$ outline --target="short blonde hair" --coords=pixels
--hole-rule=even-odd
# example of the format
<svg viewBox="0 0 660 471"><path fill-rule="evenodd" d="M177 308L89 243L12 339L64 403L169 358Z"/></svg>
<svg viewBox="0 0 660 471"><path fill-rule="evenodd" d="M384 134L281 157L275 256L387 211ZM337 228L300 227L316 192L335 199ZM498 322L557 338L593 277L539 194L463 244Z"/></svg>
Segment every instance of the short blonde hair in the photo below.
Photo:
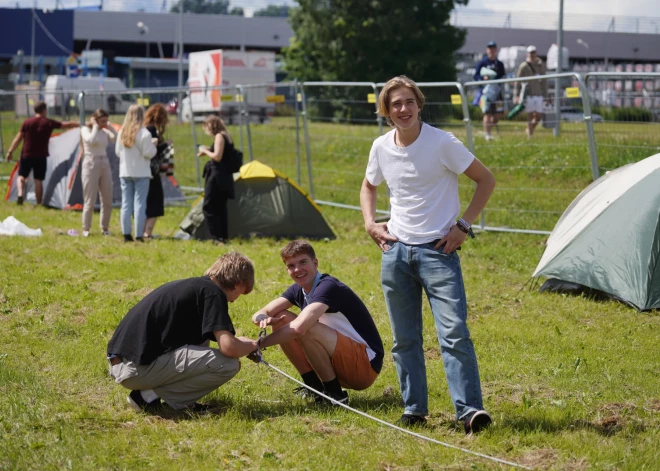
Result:
<svg viewBox="0 0 660 471"><path fill-rule="evenodd" d="M390 118L390 93L400 88L408 88L413 92L418 106L421 110L425 102L425 97L415 82L404 75L391 78L384 86L379 95L377 107L377 113L386 119L388 125L393 126L393 123Z"/></svg>
<svg viewBox="0 0 660 471"><path fill-rule="evenodd" d="M255 281L254 274L255 274L253 262L246 256L237 252L229 252L219 257L215 262L204 274L220 285L223 289L233 289L240 285L245 286L246 290L244 294L250 293L254 286Z"/></svg>

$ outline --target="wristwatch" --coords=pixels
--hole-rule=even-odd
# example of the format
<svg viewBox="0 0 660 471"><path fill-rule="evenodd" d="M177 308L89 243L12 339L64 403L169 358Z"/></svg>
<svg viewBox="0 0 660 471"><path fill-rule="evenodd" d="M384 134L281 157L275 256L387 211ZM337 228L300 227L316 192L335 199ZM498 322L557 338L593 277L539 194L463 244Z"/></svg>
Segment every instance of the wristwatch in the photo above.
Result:
<svg viewBox="0 0 660 471"><path fill-rule="evenodd" d="M456 223L457 228L466 234L468 234L471 238L475 238L474 232L472 230L470 225L462 218L460 218Z"/></svg>

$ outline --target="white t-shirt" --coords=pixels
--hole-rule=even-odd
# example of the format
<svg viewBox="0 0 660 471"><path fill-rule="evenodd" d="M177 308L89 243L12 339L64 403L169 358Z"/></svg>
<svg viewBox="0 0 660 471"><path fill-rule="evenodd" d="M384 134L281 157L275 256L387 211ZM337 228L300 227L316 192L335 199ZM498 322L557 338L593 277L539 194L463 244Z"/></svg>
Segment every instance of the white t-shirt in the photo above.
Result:
<svg viewBox="0 0 660 471"><path fill-rule="evenodd" d="M464 172L474 160L474 156L452 133L448 133L423 123L420 135L412 144L404 148L396 146L394 141L395 129L375 140L371 149L365 177L372 185L376 186L385 181L391 192L391 216L388 225L389 232L403 243L415 245L427 243L444 236L455 223L460 211L460 204L458 194L458 176Z"/></svg>

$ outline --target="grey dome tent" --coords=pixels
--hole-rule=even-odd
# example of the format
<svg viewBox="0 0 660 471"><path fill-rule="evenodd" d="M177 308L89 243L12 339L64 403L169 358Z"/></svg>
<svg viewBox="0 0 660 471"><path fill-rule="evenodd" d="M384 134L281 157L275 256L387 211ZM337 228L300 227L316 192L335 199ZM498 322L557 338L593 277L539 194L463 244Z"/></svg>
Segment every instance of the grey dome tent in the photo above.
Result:
<svg viewBox="0 0 660 471"><path fill-rule="evenodd" d="M559 220L547 242L545 251L532 277L545 276L549 278L544 287L551 291L563 289L605 295L622 301L641 311L660 308L660 153L636 163L628 165L607 173L587 187L570 205Z"/></svg>
<svg viewBox="0 0 660 471"><path fill-rule="evenodd" d="M287 238L304 237L312 239L334 239L335 235L324 218L319 207L296 183L277 171L257 161L253 161L242 166L239 172L234 175L235 199L228 201L228 230L230 238L241 237L248 237L252 235ZM181 238L190 237L203 240L211 238L204 217L202 208L203 198L196 201L181 223L179 232L176 237Z"/></svg>
<svg viewBox="0 0 660 471"><path fill-rule="evenodd" d="M44 190L42 204L48 207L60 209L82 210L84 201L82 187L82 156L80 146L80 129L76 128L51 137L49 141L49 156L47 160L47 170L45 179L43 183ZM119 177L119 160L115 153L115 144L111 142L107 148L107 153L110 163L113 180L113 206L121 206L121 189ZM183 196L175 179L171 176L161 175L166 203L183 200ZM10 176L8 189L5 197L5 201L16 201L18 194L18 161ZM26 201L35 202L33 175L27 180Z"/></svg>

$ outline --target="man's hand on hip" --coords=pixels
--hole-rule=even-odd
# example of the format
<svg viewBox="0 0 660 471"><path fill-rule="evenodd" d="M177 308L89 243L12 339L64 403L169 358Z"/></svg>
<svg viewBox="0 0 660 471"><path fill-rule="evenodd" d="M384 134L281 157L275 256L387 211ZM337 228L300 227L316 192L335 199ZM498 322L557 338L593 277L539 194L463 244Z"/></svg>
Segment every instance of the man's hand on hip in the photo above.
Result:
<svg viewBox="0 0 660 471"><path fill-rule="evenodd" d="M385 251L387 247L387 241L397 241L397 238L388 233L387 228L387 223L372 223L366 227L367 232L382 251Z"/></svg>
<svg viewBox="0 0 660 471"><path fill-rule="evenodd" d="M463 232L455 225L450 228L450 230L438 243L435 247L436 250L444 244L443 253L447 254L451 253L461 246L465 240L467 236L467 234Z"/></svg>

